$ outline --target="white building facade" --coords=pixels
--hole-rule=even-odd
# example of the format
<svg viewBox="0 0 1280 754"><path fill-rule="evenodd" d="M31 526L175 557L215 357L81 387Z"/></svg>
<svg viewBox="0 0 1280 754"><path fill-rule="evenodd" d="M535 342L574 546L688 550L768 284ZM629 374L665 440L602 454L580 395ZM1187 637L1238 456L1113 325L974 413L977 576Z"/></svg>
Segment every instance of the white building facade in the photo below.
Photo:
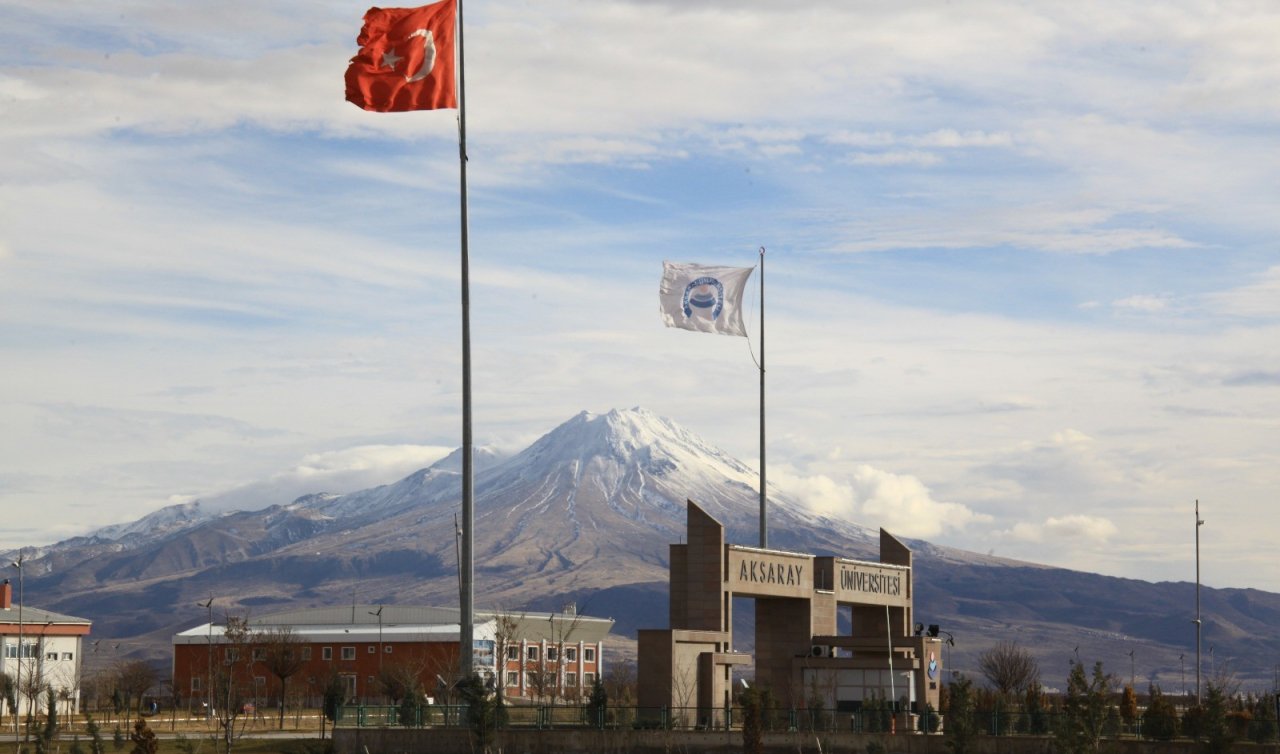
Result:
<svg viewBox="0 0 1280 754"><path fill-rule="evenodd" d="M15 603L12 584L6 579L0 586L0 672L12 678L18 687L19 714L44 714L47 706L47 689L53 689L60 714L79 712L82 659L84 639L91 631L91 621Z"/></svg>

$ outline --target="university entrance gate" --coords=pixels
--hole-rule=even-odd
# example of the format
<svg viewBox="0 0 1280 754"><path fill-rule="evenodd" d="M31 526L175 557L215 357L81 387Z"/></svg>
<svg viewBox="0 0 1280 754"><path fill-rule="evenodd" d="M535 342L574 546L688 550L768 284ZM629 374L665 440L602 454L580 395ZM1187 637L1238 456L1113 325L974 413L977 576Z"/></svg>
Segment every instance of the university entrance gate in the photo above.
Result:
<svg viewBox="0 0 1280 754"><path fill-rule="evenodd" d="M879 563L725 544L724 526L689 500L687 514L687 544L670 544L670 629L642 629L638 633L639 704L646 709L696 710L698 726L722 726L732 702L733 667L755 665L755 684L771 691L777 703L794 708L808 707L815 698L828 710L856 711L870 698L901 702L914 712L922 712L926 703L937 709L941 671L940 639L923 635L913 620L911 550L881 529ZM733 651L732 611L734 596L755 599L755 655ZM850 618L848 635L838 632L838 613L847 606Z"/></svg>

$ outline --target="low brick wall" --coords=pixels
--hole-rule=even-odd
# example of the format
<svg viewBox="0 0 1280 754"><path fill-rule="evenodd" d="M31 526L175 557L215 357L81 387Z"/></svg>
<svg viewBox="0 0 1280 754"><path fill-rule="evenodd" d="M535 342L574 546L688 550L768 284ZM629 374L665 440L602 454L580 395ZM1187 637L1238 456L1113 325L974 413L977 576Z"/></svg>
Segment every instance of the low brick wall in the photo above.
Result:
<svg viewBox="0 0 1280 754"><path fill-rule="evenodd" d="M489 750L489 754L722 754L739 754L742 750L742 731L666 731L644 730L604 731L580 730L519 730L499 732ZM455 729L340 728L334 734L335 754L481 754L466 731ZM887 754L950 754L942 736L796 732L764 734L767 754L864 754L870 741L880 741ZM1056 754L1052 737L1010 736L980 736L973 740L973 754ZM1107 741L1102 745L1106 754L1201 754L1201 745L1191 741L1162 742L1129 740ZM1237 743L1234 749L1242 754L1280 754L1280 746Z"/></svg>

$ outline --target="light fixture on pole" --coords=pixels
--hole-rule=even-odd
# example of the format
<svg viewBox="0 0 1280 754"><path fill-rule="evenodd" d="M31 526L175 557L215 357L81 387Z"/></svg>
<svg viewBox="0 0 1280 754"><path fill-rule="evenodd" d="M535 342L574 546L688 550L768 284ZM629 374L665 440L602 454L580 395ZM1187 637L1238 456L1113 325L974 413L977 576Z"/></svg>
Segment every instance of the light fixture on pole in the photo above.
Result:
<svg viewBox="0 0 1280 754"><path fill-rule="evenodd" d="M376 611L371 611L367 614L378 617L379 636L378 641L378 664L380 675L382 671L384 649L383 648L383 628L382 619L383 607L381 604Z"/></svg>
<svg viewBox="0 0 1280 754"><path fill-rule="evenodd" d="M1185 653L1179 655L1180 663L1182 692L1184 699L1186 696L1185 667Z"/></svg>
<svg viewBox="0 0 1280 754"><path fill-rule="evenodd" d="M208 617L207 624L207 672L204 693L206 708L206 714L211 715L213 710L212 697L213 678L212 677L212 607L213 597L212 593L205 603L198 603L198 606L206 608Z"/></svg>
<svg viewBox="0 0 1280 754"><path fill-rule="evenodd" d="M1129 654L1131 661L1131 678L1130 689L1136 692L1135 651L1137 650L1130 650Z"/></svg>
<svg viewBox="0 0 1280 754"><path fill-rule="evenodd" d="M15 683L15 698L19 704L19 708L15 710L14 716L15 734L15 746L20 746L20 727L19 723L21 698L22 694L21 687L21 677L24 651L25 647L23 641L24 636L23 613L24 594L23 581L23 570L24 556L21 548L18 557L10 565L17 569L19 582L18 611L18 632L17 663Z"/></svg>
<svg viewBox="0 0 1280 754"><path fill-rule="evenodd" d="M1200 518L1198 510L1198 498L1195 503L1195 553L1196 581L1195 598L1196 616L1194 621L1196 628L1196 697L1197 705L1201 705L1201 639L1202 621L1200 605L1200 528L1206 522Z"/></svg>

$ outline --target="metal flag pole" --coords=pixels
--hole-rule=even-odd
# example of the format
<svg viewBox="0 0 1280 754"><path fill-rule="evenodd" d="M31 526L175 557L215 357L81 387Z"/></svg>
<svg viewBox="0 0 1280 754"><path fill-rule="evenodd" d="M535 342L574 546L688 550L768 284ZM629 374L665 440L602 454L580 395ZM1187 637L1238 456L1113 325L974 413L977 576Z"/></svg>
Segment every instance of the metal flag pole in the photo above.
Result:
<svg viewBox="0 0 1280 754"><path fill-rule="evenodd" d="M459 109L460 213L461 266L462 386L462 538L460 570L461 591L460 598L460 648L461 674L464 678L474 672L474 571L473 547L474 533L471 370L470 347L468 220L467 179L465 69L463 7L463 0L457 0L458 104Z"/></svg>
<svg viewBox="0 0 1280 754"><path fill-rule="evenodd" d="M1196 616L1194 621L1196 628L1196 704L1201 705L1201 639L1202 621L1200 601L1200 540L1199 531L1204 522L1198 514L1198 498L1195 502L1195 556L1196 576L1195 599Z"/></svg>
<svg viewBox="0 0 1280 754"><path fill-rule="evenodd" d="M765 336L764 287L764 265L765 249L762 245L759 251L760 263L760 356L759 367L760 393L759 397L760 453L760 510L759 514L760 536L760 547L764 549L768 547L766 515L767 502L766 487L765 397Z"/></svg>

